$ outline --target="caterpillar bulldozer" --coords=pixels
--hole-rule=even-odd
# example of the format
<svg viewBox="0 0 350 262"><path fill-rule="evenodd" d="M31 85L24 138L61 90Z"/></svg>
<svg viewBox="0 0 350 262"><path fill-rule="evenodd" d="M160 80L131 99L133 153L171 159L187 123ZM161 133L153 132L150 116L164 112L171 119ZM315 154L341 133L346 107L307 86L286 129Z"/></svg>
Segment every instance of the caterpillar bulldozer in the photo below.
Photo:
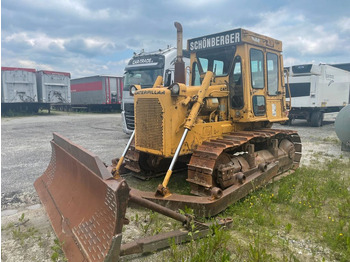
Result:
<svg viewBox="0 0 350 262"><path fill-rule="evenodd" d="M190 53L191 66L186 69L182 60L182 25L176 22L177 36L177 60L175 64L175 81L168 87L164 87L162 77L158 77L152 88L142 89L137 85L130 86L130 93L135 98L135 128L121 157L113 160L111 165L106 165L95 155L58 134L53 134L51 161L45 173L35 181L35 187L59 239L64 243L63 249L69 261L117 261L120 256L135 253L150 252L168 245L168 238L175 238L178 243L186 241L189 232L185 230L170 232L121 244L123 225L127 223L125 215L127 206L133 203L182 222L189 231L189 224L196 224L196 237L202 237L208 230L208 224L198 223L192 216L179 214L177 209L192 208L196 216L208 217L217 215L229 205L239 200L253 190L265 184L277 175L292 171L298 167L301 157L302 142L296 131L272 129L272 123L288 121L283 72L282 42L241 28L188 40L187 48ZM163 182L152 192L130 188L123 176L124 172L131 172L137 176L149 178L155 174L165 174ZM187 166L187 179L190 195L179 194L171 185L171 177L177 175L175 171ZM216 219L220 225L226 226L233 222L228 219ZM186 73L190 76L188 87L185 83Z"/></svg>

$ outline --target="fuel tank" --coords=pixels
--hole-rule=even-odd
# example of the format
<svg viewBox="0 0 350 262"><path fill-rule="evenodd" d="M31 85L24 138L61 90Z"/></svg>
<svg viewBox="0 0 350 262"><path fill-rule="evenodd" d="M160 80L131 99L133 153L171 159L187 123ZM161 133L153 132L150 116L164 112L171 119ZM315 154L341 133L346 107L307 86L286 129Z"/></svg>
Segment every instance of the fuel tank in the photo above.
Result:
<svg viewBox="0 0 350 262"><path fill-rule="evenodd" d="M348 105L342 109L338 114L335 121L335 130L338 137L341 141L342 143L341 150L344 151L349 151L350 153L350 105Z"/></svg>

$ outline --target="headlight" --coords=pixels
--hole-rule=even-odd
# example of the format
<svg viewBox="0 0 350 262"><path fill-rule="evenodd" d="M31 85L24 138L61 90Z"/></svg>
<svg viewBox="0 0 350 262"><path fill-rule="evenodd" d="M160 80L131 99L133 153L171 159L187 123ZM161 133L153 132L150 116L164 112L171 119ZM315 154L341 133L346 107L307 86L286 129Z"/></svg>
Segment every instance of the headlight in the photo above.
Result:
<svg viewBox="0 0 350 262"><path fill-rule="evenodd" d="M130 96L134 96L135 92L139 89L137 89L136 86L132 85L130 87Z"/></svg>
<svg viewBox="0 0 350 262"><path fill-rule="evenodd" d="M180 86L176 83L172 84L169 88L171 91L171 95L177 96L178 94L179 96Z"/></svg>

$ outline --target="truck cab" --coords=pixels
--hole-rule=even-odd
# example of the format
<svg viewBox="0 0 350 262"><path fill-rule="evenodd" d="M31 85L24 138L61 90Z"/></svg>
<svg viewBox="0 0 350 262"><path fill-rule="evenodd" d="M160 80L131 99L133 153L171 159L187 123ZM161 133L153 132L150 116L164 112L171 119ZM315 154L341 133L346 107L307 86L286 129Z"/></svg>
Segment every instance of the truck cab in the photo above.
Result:
<svg viewBox="0 0 350 262"><path fill-rule="evenodd" d="M122 100L122 111L123 131L128 134L131 134L135 127L134 122L134 98L130 94L130 85L140 85L142 89L145 88L151 88L156 80L157 76L162 76L164 80L163 86L170 86L174 81L174 65L176 60L177 52L175 47L171 47L163 50L152 52L143 52L134 55L125 68L124 82L124 86ZM187 67L189 64L189 55L184 54L184 61Z"/></svg>

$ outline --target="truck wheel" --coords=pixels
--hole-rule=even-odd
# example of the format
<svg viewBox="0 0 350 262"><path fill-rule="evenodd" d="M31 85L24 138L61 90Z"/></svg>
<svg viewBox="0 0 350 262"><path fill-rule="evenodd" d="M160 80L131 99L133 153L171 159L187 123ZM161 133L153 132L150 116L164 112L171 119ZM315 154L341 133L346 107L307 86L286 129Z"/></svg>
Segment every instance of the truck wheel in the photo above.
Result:
<svg viewBox="0 0 350 262"><path fill-rule="evenodd" d="M316 127L320 127L322 124L323 117L323 113L320 111L316 111L311 114L311 126Z"/></svg>
<svg viewBox="0 0 350 262"><path fill-rule="evenodd" d="M286 121L279 124L283 125L287 125L291 126L292 124L292 120L294 120L290 118Z"/></svg>

